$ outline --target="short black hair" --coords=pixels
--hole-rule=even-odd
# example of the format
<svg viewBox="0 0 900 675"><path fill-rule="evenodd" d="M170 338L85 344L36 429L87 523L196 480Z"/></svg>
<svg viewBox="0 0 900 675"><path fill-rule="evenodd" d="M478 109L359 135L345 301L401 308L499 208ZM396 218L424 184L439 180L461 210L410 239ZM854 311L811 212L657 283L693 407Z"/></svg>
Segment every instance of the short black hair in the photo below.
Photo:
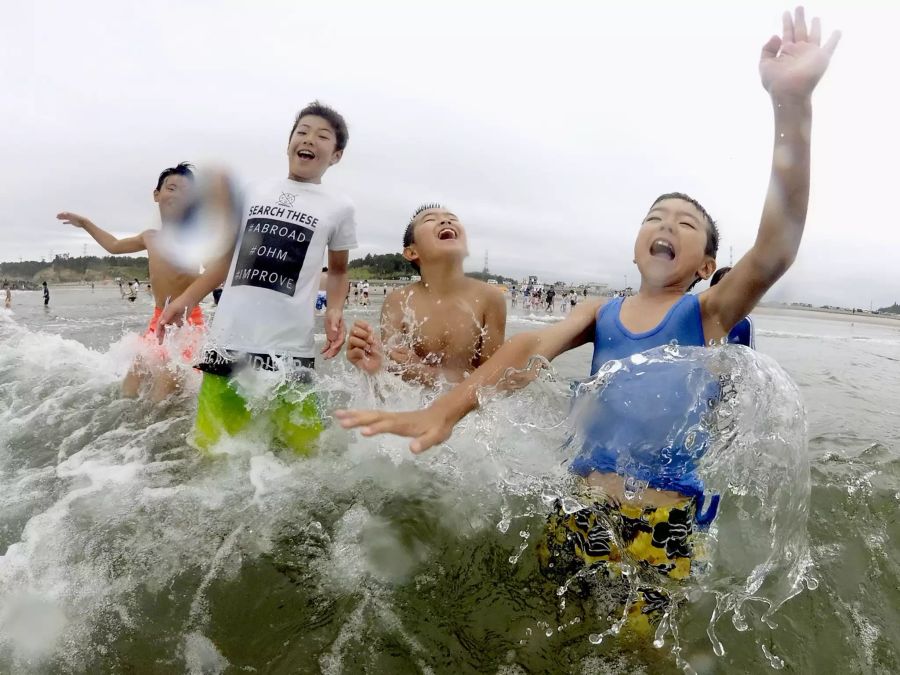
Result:
<svg viewBox="0 0 900 675"><path fill-rule="evenodd" d="M677 199L688 202L700 212L707 222L707 241L704 254L715 259L718 251L719 243L719 231L716 223L702 205L698 201L684 193L676 192L662 194L651 204L651 209L662 201L670 199Z"/></svg>
<svg viewBox="0 0 900 675"><path fill-rule="evenodd" d="M403 236L403 247L404 249L415 243L414 238L415 223L417 218L425 211L433 209L442 209L446 207L438 203L424 203L417 208L408 223ZM418 273L420 270L418 263L414 261L409 261Z"/></svg>
<svg viewBox="0 0 900 675"><path fill-rule="evenodd" d="M289 141L296 129L302 117L309 115L314 115L325 119L333 129L335 135L337 151L343 151L345 148L349 139L349 131L345 120L341 114L329 106L315 100L303 108L296 116L289 137Z"/></svg>
<svg viewBox="0 0 900 675"><path fill-rule="evenodd" d="M180 162L177 166L168 168L162 171L159 176L156 188L156 192L161 189L166 178L172 175L179 175L184 176L190 180L194 179L193 169L196 168L191 164L187 162Z"/></svg>
<svg viewBox="0 0 900 675"><path fill-rule="evenodd" d="M730 266L726 266L719 269L715 272L711 278L710 283L710 287L717 285L726 274L732 269Z"/></svg>

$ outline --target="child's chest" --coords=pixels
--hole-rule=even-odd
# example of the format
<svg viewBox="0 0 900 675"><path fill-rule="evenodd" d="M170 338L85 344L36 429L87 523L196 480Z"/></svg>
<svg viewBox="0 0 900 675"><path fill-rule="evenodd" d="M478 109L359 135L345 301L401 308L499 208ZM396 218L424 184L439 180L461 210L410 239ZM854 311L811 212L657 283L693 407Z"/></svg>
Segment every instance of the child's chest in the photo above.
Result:
<svg viewBox="0 0 900 675"><path fill-rule="evenodd" d="M449 356L457 355L461 356L474 354L481 342L484 328L483 312L470 301L462 299L452 299L436 302L429 299L418 300L411 298L410 311L403 321L403 332L410 336L412 345L419 356L424 358L429 354L443 353Z"/></svg>

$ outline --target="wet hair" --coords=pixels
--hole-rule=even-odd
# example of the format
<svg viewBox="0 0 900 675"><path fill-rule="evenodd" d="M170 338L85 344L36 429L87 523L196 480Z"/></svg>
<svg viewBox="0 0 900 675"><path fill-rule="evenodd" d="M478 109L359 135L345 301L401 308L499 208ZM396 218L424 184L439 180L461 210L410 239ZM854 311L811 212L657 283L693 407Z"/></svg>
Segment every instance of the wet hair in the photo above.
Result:
<svg viewBox="0 0 900 675"><path fill-rule="evenodd" d="M417 218L425 211L433 209L442 209L446 207L438 203L424 203L418 207L412 216L405 230L403 237L403 247L404 249L415 243L414 238L414 231ZM418 263L414 261L409 261L418 273L420 270Z"/></svg>
<svg viewBox="0 0 900 675"><path fill-rule="evenodd" d="M710 283L710 287L717 285L722 279L732 268L727 266L717 270L711 278Z"/></svg>
<svg viewBox="0 0 900 675"><path fill-rule="evenodd" d="M336 145L336 150L340 151L344 150L349 139L349 133L347 125L342 115L332 108L324 104L317 100L315 100L303 108L296 116L289 137L289 143L301 119L305 116L312 115L320 117L326 120L332 128L335 135Z"/></svg>
<svg viewBox="0 0 900 675"><path fill-rule="evenodd" d="M662 201L670 199L678 199L689 203L699 211L706 221L707 225L707 239L704 254L711 257L715 260L718 251L719 243L719 231L716 223L702 205L695 199L684 193L676 192L666 193L658 197L653 203L650 210ZM690 291L701 279L698 275L686 290Z"/></svg>
<svg viewBox="0 0 900 675"><path fill-rule="evenodd" d="M190 180L194 179L193 169L196 168L191 164L187 162L180 162L177 166L168 168L161 172L159 176L156 188L157 192L161 189L166 178L173 175L178 175L186 177Z"/></svg>

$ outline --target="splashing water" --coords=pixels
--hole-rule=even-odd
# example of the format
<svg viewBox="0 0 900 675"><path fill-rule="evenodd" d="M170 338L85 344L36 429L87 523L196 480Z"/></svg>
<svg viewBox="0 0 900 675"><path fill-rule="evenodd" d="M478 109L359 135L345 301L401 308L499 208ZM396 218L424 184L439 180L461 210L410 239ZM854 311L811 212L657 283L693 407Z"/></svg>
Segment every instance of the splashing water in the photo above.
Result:
<svg viewBox="0 0 900 675"><path fill-rule="evenodd" d="M708 626L723 662L736 652L752 657L741 645L749 638L760 667L790 666L792 658L770 640L791 596L813 584L805 525L809 486L803 412L795 386L770 359L740 348L647 352L642 363L616 362L583 388L586 396L635 371L689 363L708 369L733 390L701 421L710 436L699 466L708 493L722 495L718 518L702 539L706 571L683 587L649 576L627 560L619 587L581 596L578 578L564 589L541 574L534 554L554 502L571 514L584 506L568 467L574 452L564 446L580 410L571 400L568 383L544 363L530 387L514 393L484 392L484 409L466 419L445 446L418 458L409 454L405 438L360 439L332 426L323 435L319 455L301 460L251 436L222 443L211 457L201 458L183 442L191 423L197 380L186 379L184 393L160 406L120 399L117 385L135 352L127 337L98 352L66 338L27 329L0 316L0 672L115 672L146 669L183 672L228 672L241 669L392 672L534 671L638 672L680 668L705 672L716 668L704 630ZM364 378L341 361L321 367L317 388L330 409L338 405L415 409L437 395L388 377ZM678 600L647 639L630 636L619 600L650 581ZM263 402L275 380L247 382ZM865 627L869 620L859 612L848 620ZM876 634L871 659L879 659Z"/></svg>

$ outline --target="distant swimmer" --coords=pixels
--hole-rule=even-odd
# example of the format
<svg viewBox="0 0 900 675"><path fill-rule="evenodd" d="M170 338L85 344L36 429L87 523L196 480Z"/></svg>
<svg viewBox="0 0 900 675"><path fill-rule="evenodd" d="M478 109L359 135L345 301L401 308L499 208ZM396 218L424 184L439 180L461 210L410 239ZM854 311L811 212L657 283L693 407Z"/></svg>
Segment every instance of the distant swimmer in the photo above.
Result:
<svg viewBox="0 0 900 675"><path fill-rule="evenodd" d="M327 289L328 267L324 266L321 271L319 287L316 299L315 307L316 313L323 313L327 308Z"/></svg>
<svg viewBox="0 0 900 675"><path fill-rule="evenodd" d="M199 275L199 269L195 272L188 272L176 265L161 252L159 236L160 230L149 229L137 235L120 239L97 226L87 218L70 212L62 212L57 215L58 219L85 230L108 252L114 254L133 253L146 250L148 255L149 278L155 303L155 309L144 334L149 348L136 358L122 385L123 395L130 397L137 396L145 379L150 381L149 397L154 401L163 400L179 387L179 379L166 365L170 358L166 350L160 350L156 345L156 325L168 299L178 297ZM188 202L194 178L191 165L185 162L160 172L152 198L158 204L162 228L179 227L176 223L183 213ZM121 278L116 278L122 295L134 303L140 289L140 283L136 278L126 285ZM188 317L188 323L198 329L203 327L203 317L199 307L193 307ZM186 346L182 353L185 358L189 357L192 350ZM193 342L199 342L203 336L197 335Z"/></svg>
<svg viewBox="0 0 900 675"><path fill-rule="evenodd" d="M417 209L407 226L403 241L403 255L421 275L422 280L392 291L387 297L382 308L380 331L364 321L358 321L353 325L348 343L347 359L369 375L384 369L397 373L406 380L433 386L441 379L457 383L486 361L502 344L505 336L506 304L502 293L497 288L466 276L462 265L468 253L465 229L457 217L443 206L428 204Z"/></svg>
<svg viewBox="0 0 900 675"><path fill-rule="evenodd" d="M50 294L48 286L46 281L42 281L42 285L43 303L45 307L49 305L50 298Z"/></svg>

